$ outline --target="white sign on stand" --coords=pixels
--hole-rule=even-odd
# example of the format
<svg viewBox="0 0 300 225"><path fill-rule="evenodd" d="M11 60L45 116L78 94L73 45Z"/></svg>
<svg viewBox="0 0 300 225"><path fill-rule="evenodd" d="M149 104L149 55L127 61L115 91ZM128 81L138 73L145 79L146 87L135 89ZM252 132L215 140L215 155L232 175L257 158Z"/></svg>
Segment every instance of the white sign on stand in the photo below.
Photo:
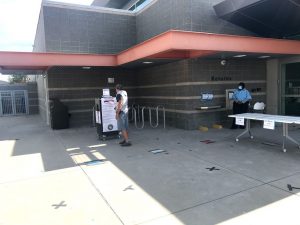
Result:
<svg viewBox="0 0 300 225"><path fill-rule="evenodd" d="M235 122L236 125L239 125L244 126L245 122L244 124L244 118L242 117L236 117Z"/></svg>
<svg viewBox="0 0 300 225"><path fill-rule="evenodd" d="M265 129L270 129L274 130L275 128L275 121L273 120L264 120L263 127Z"/></svg>
<svg viewBox="0 0 300 225"><path fill-rule="evenodd" d="M116 131L118 130L117 121L115 117L116 111L115 113L116 98L114 97L104 97L106 98L101 98L101 104L102 122L103 132L109 132Z"/></svg>

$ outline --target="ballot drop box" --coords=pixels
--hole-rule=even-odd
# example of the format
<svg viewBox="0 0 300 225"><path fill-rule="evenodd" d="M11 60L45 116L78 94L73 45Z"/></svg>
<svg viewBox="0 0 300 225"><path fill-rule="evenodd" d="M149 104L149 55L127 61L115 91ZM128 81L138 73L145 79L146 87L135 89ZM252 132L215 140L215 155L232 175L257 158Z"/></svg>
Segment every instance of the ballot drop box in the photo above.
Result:
<svg viewBox="0 0 300 225"><path fill-rule="evenodd" d="M97 98L95 100L95 119L97 132L99 139L104 140L111 138L120 138L119 131L116 118L115 117L116 97L106 96L105 97Z"/></svg>

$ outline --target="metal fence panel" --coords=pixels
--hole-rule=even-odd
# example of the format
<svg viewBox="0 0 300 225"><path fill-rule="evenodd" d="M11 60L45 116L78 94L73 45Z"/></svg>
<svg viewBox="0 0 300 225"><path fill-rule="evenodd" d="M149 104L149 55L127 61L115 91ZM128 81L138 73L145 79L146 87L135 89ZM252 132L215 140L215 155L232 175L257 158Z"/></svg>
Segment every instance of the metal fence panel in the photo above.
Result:
<svg viewBox="0 0 300 225"><path fill-rule="evenodd" d="M0 92L1 102L2 108L1 106L2 110L1 114L4 115L13 115L13 105L12 92L10 91L2 91L4 92Z"/></svg>
<svg viewBox="0 0 300 225"><path fill-rule="evenodd" d="M26 102L25 91L14 91L14 97L15 109L15 113L18 114L25 114L27 113L26 106Z"/></svg>
<svg viewBox="0 0 300 225"><path fill-rule="evenodd" d="M11 91L0 91L0 115L3 116L17 115L24 114L28 114L28 96L27 91L23 90L15 90Z"/></svg>

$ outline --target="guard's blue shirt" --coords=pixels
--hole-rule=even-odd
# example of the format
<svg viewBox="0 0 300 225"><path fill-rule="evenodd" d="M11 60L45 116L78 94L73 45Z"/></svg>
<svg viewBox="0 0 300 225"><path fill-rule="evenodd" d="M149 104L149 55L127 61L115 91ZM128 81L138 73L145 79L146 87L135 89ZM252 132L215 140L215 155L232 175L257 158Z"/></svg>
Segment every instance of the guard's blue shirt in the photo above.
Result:
<svg viewBox="0 0 300 225"><path fill-rule="evenodd" d="M248 90L244 88L245 89L240 90L236 89L233 94L232 98L235 102L236 101L244 103L252 99L252 98Z"/></svg>

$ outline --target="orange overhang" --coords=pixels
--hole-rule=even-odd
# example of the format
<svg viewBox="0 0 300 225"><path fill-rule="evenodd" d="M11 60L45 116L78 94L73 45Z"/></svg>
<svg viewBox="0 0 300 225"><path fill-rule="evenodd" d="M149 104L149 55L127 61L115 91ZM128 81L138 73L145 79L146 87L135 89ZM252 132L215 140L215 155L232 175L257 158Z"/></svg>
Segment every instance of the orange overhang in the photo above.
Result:
<svg viewBox="0 0 300 225"><path fill-rule="evenodd" d="M76 54L54 53L47 53L25 52L0 52L0 67L3 69L39 69L46 68L54 66L117 66L116 57L115 55L104 55L82 54Z"/></svg>
<svg viewBox="0 0 300 225"><path fill-rule="evenodd" d="M0 52L0 67L3 69L20 68L18 69L39 68L47 68L53 66L98 66L103 67L108 66L113 67L140 60L152 58L159 59L183 59L207 56L222 52L232 52L274 54L289 55L300 55L300 41L242 36L218 34L198 32L194 32L170 30L119 53L115 55L70 54L62 53L45 53L23 52Z"/></svg>

